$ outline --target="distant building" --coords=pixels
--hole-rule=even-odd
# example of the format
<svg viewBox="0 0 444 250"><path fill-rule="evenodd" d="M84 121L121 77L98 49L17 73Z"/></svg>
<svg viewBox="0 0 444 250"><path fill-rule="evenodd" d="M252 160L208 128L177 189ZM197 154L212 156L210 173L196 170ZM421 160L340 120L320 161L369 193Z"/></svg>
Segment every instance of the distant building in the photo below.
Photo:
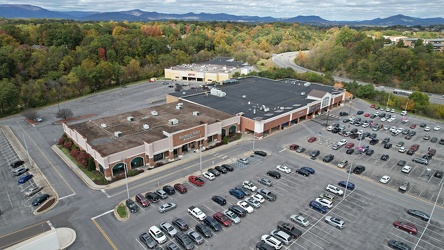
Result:
<svg viewBox="0 0 444 250"><path fill-rule="evenodd" d="M221 82L229 79L233 77L234 73L238 72L242 74L246 75L254 69L246 63L236 62L233 58L225 57L218 57L209 61L196 64L188 64L178 65L164 70L165 74L165 78L178 81L194 81L201 82L205 84L216 82Z"/></svg>

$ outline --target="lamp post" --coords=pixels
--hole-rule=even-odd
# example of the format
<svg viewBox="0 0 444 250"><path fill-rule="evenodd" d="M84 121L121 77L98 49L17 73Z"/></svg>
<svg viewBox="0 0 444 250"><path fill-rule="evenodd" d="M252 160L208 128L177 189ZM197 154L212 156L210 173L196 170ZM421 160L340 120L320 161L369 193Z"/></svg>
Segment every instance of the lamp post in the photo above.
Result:
<svg viewBox="0 0 444 250"><path fill-rule="evenodd" d="M389 93L386 105L386 110L388 108L388 104L390 97L390 93L391 95L390 91Z"/></svg>
<svg viewBox="0 0 444 250"><path fill-rule="evenodd" d="M406 111L408 104L409 98L407 98L405 109L404 111Z"/></svg>
<svg viewBox="0 0 444 250"><path fill-rule="evenodd" d="M200 172L202 176L202 157L201 153L202 149L201 141L199 141L199 150L200 164Z"/></svg>
<svg viewBox="0 0 444 250"><path fill-rule="evenodd" d="M328 126L329 114L329 110L331 109L327 109L327 118L325 126L326 128Z"/></svg>
<svg viewBox="0 0 444 250"><path fill-rule="evenodd" d="M346 198L346 193L347 189L351 174L353 167L353 161L351 161L350 168L348 172L349 172L348 175L347 181L346 183L346 187L344 191L343 200Z"/></svg>
<svg viewBox="0 0 444 250"><path fill-rule="evenodd" d="M127 175L127 166L125 162L125 158L122 158L122 160L124 167L125 175L126 185L127 195L127 199L131 198L130 197L129 194L128 182Z"/></svg>
<svg viewBox="0 0 444 250"><path fill-rule="evenodd" d="M349 103L349 115L351 115L352 101L352 97L350 94L349 100L350 98Z"/></svg>

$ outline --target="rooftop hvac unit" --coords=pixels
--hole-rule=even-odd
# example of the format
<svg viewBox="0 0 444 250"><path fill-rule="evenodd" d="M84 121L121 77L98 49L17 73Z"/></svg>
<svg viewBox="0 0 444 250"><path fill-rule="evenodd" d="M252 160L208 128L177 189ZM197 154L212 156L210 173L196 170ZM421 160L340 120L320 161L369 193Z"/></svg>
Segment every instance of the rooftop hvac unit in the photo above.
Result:
<svg viewBox="0 0 444 250"><path fill-rule="evenodd" d="M214 88L212 88L210 92L211 94L212 95L220 97L222 97L226 96L226 93L221 90Z"/></svg>
<svg viewBox="0 0 444 250"><path fill-rule="evenodd" d="M183 107L184 104L182 103L178 103L177 106L179 106Z"/></svg>
<svg viewBox="0 0 444 250"><path fill-rule="evenodd" d="M114 131L114 136L117 137L121 137L122 136L122 132L118 131L116 131L115 133Z"/></svg>
<svg viewBox="0 0 444 250"><path fill-rule="evenodd" d="M148 124L143 124L143 128L144 130L148 130L150 128Z"/></svg>
<svg viewBox="0 0 444 250"><path fill-rule="evenodd" d="M130 122L134 121L134 117L130 116L126 118L128 119L127 120Z"/></svg>
<svg viewBox="0 0 444 250"><path fill-rule="evenodd" d="M158 116L158 112L156 111L151 111L151 115L154 116Z"/></svg>
<svg viewBox="0 0 444 250"><path fill-rule="evenodd" d="M176 105L176 109L179 110L181 110L183 107L184 106Z"/></svg>
<svg viewBox="0 0 444 250"><path fill-rule="evenodd" d="M311 83L309 82L307 82L303 84L305 85L303 86L307 87L311 85Z"/></svg>
<svg viewBox="0 0 444 250"><path fill-rule="evenodd" d="M168 121L169 125L176 125L180 122L175 118L174 118L172 119L171 119Z"/></svg>
<svg viewBox="0 0 444 250"><path fill-rule="evenodd" d="M193 116L199 116L200 115L199 111L194 111L193 114Z"/></svg>
<svg viewBox="0 0 444 250"><path fill-rule="evenodd" d="M108 126L104 123L102 123L101 126L102 128L106 128Z"/></svg>

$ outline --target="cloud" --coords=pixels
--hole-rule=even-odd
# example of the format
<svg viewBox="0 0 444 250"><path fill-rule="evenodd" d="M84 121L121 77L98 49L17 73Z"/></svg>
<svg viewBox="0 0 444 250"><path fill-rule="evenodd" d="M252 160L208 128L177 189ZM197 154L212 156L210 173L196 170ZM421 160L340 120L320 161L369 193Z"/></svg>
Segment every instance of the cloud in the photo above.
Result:
<svg viewBox="0 0 444 250"><path fill-rule="evenodd" d="M26 1L16 0L1 1L5 4L27 4L39 6L46 9L58 11L91 11L108 12L138 9L145 11L154 11L164 13L174 13L181 14L191 12L198 13L202 12L209 13L224 13L236 15L261 16L284 17L294 17L300 15L316 15L328 20L364 20L378 18L383 18L399 14L422 18L439 17L443 17L443 10L437 6L442 6L442 2L437 0L422 1L414 0L388 0L384 1L374 0L365 1L359 0L326 0L322 1L314 0L245 0L241 1L235 0L148 0L66 0L62 1L58 0L28 0Z"/></svg>

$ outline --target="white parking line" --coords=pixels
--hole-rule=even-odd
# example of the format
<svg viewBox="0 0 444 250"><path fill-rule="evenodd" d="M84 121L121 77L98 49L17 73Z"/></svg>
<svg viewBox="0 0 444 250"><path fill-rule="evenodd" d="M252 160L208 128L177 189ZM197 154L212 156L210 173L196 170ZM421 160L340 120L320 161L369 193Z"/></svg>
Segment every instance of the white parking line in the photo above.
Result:
<svg viewBox="0 0 444 250"><path fill-rule="evenodd" d="M285 148L281 150L278 152L280 153L286 150L286 148Z"/></svg>
<svg viewBox="0 0 444 250"><path fill-rule="evenodd" d="M91 220L94 220L100 217L110 213L114 212L114 210L110 210L101 214L91 218Z"/></svg>
<svg viewBox="0 0 444 250"><path fill-rule="evenodd" d="M308 231L304 232L307 233L309 233L314 236L315 236L321 240L322 240L328 244L329 244L331 243L318 235L313 233L314 232Z"/></svg>
<svg viewBox="0 0 444 250"><path fill-rule="evenodd" d="M144 244L140 242L139 238L136 238L136 241L145 249L147 249Z"/></svg>
<svg viewBox="0 0 444 250"><path fill-rule="evenodd" d="M60 200L73 196L77 194L75 193L62 197L60 197L59 200Z"/></svg>
<svg viewBox="0 0 444 250"><path fill-rule="evenodd" d="M214 213L216 212L204 204L202 205L205 207Z"/></svg>

